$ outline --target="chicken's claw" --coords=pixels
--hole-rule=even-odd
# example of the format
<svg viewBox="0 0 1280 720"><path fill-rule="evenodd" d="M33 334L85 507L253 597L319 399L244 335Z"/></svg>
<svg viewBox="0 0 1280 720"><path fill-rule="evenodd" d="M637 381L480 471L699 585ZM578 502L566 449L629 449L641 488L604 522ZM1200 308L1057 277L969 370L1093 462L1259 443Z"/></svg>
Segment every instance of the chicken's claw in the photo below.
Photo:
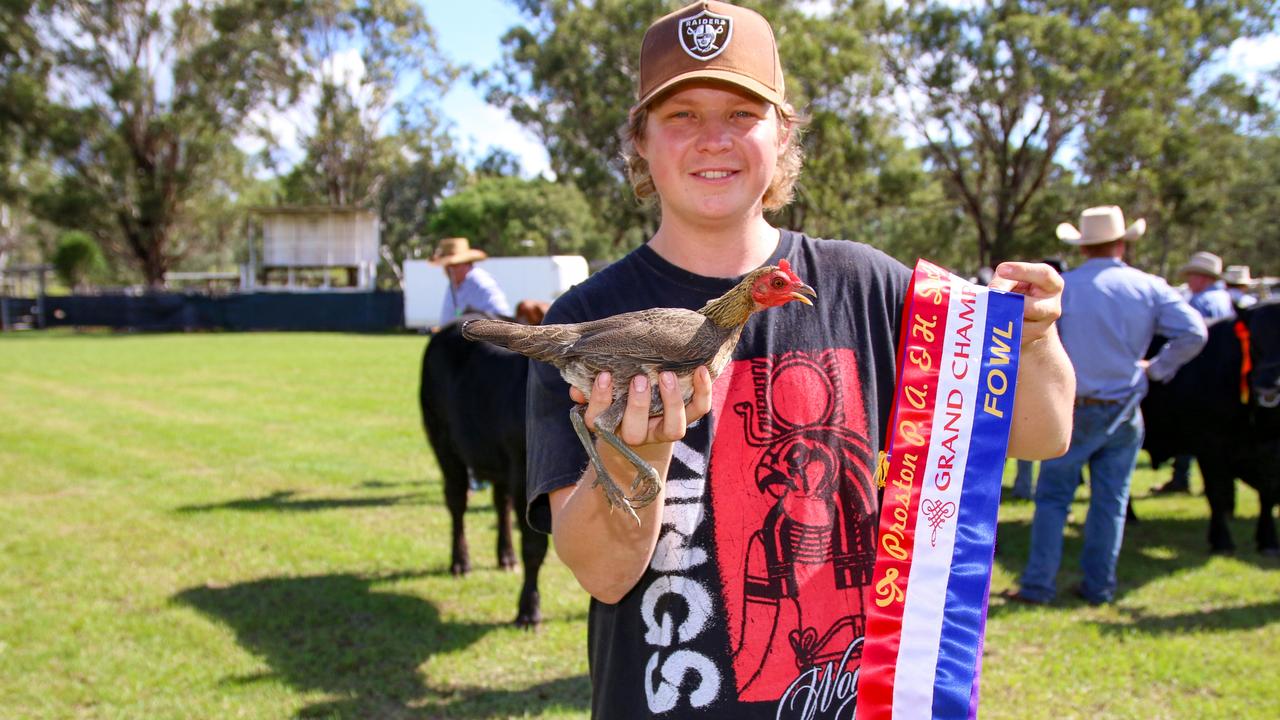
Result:
<svg viewBox="0 0 1280 720"><path fill-rule="evenodd" d="M603 476L597 471L597 477L593 485L601 487L609 504L611 509L621 507L640 525L640 520L631 503L622 491L607 474Z"/></svg>
<svg viewBox="0 0 1280 720"><path fill-rule="evenodd" d="M633 485L633 491L643 482L644 486L643 491L627 499L631 508L642 508L652 503L656 498L661 488L660 484L656 477L656 471L652 477L642 471L637 476L636 482Z"/></svg>

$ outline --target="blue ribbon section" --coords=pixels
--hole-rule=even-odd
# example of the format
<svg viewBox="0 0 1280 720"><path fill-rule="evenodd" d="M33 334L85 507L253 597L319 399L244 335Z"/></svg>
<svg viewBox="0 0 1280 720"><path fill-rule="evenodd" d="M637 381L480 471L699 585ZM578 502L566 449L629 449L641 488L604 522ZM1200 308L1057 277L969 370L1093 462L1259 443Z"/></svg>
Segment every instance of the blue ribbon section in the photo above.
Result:
<svg viewBox="0 0 1280 720"><path fill-rule="evenodd" d="M1020 344L1023 296L991 291L989 298L975 413L958 516L955 546L947 590L932 711L932 718L963 720L976 711L978 668L982 650L1003 470L1007 451Z"/></svg>

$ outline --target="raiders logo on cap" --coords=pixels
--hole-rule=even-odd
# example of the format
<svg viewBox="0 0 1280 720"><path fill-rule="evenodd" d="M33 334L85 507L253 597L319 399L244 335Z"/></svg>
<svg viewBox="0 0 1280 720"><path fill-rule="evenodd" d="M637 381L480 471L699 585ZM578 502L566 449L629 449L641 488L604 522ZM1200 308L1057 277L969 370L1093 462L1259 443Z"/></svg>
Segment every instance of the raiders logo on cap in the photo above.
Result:
<svg viewBox="0 0 1280 720"><path fill-rule="evenodd" d="M728 45L732 37L733 23L732 18L705 10L696 15L680 20L678 24L679 44L689 56L699 60L709 60L720 54Z"/></svg>

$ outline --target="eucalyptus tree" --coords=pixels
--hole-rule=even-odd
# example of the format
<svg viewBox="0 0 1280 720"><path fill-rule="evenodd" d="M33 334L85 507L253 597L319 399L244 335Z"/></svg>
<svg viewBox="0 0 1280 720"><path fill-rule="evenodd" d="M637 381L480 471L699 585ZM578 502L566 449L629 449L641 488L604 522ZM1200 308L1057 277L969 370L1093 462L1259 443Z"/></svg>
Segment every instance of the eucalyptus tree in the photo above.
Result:
<svg viewBox="0 0 1280 720"><path fill-rule="evenodd" d="M1257 271L1280 270L1280 155L1280 138L1275 121L1276 109L1266 102L1259 88L1249 88L1231 75L1217 77L1200 94L1179 105L1151 147L1138 156L1131 147L1127 164L1110 175L1100 177L1098 184L1148 216L1152 228L1147 241L1135 247L1137 259L1155 271L1170 275L1196 250L1208 250L1221 255L1228 264L1251 264ZM1104 154L1096 150L1091 157Z"/></svg>
<svg viewBox="0 0 1280 720"><path fill-rule="evenodd" d="M303 99L314 106L295 113L303 118L299 133L304 156L290 171L287 185L290 201L319 201L338 206L377 207L391 173L402 164L405 139L414 144L420 139L399 137L429 132L442 137L444 133L438 114L437 103L459 72L439 51L435 34L421 5L411 0L321 0L307 3L307 14L292 23L299 35L299 67L304 73Z"/></svg>
<svg viewBox="0 0 1280 720"><path fill-rule="evenodd" d="M1062 149L1096 105L1100 88L1095 70L1106 53L1106 41L1073 14L1058 12L1054 2L1011 0L966 8L945 3L909 3L890 15L882 38L884 65L897 86L896 100L925 151L927 161L944 179L947 192L972 224L976 264L988 266L1013 256L1016 236L1027 229L1033 202L1049 180Z"/></svg>
<svg viewBox="0 0 1280 720"><path fill-rule="evenodd" d="M444 198L455 192L465 180L467 174L461 158L453 147L449 134L438 125L421 125L404 129L390 139L398 145L398 151L388 156L390 163L383 170L384 180L373 207L378 210L382 223L381 240L384 265L380 266L380 275L385 280L398 279L404 260L422 256L432 250L429 224Z"/></svg>
<svg viewBox="0 0 1280 720"><path fill-rule="evenodd" d="M1244 208L1235 198L1241 190L1262 198L1268 193L1258 181L1275 173L1256 166L1260 149L1265 157L1266 139L1276 137L1274 100L1268 99L1280 76L1247 85L1224 62L1227 49L1237 40L1278 31L1274 0L1225 0L1213 3L1161 2L1108 32L1113 42L1125 49L1124 64L1083 127L1080 169L1092 189L1123 201L1149 221L1148 239L1135 248L1142 263L1165 274L1175 269L1193 250L1210 249L1228 255L1232 246L1268 240L1235 236L1241 216L1226 212L1228 207Z"/></svg>
<svg viewBox="0 0 1280 720"><path fill-rule="evenodd" d="M1157 154L1152 148L1177 127L1178 116L1169 111L1193 95L1194 73L1235 39L1263 31L1270 21L1272 0L1227 0L1211 3L1164 0L1143 3L1082 0L998 0L973 7L941 2L908 2L888 17L882 39L885 66L897 85L897 96L934 169L946 179L946 187L974 227L979 261L985 265L1024 253L1050 232L1036 204L1044 201L1050 184L1100 183ZM1064 165L1082 174L1073 180Z"/></svg>
<svg viewBox="0 0 1280 720"><path fill-rule="evenodd" d="M30 196L46 182L49 174L49 163L43 148L43 88L47 82L52 60L39 41L33 21L35 3L31 0L0 0L0 268L6 263L35 263L47 261L52 252L55 230L32 214L29 205Z"/></svg>
<svg viewBox="0 0 1280 720"><path fill-rule="evenodd" d="M198 205L216 194L237 195L237 181L246 179L247 167L233 142L263 128L268 119L309 102L321 105L313 131L306 135L304 166L295 185L316 189L318 198L342 204L374 204L385 177L388 156L400 151L384 133L421 118L424 94L405 78L411 71L432 88L447 84L454 74L435 51L433 37L419 6L407 0L296 2L273 0L229 0L213 3L184 0L50 0L32 6L31 25L52 59L45 99L45 134L59 181L33 203L49 221L93 231L103 245L131 258L145 282L155 287L192 246L182 235L199 225ZM354 81L331 72L345 60L360 71ZM385 114L394 105L398 122L391 123ZM398 96L394 90L402 81L410 90Z"/></svg>
<svg viewBox="0 0 1280 720"><path fill-rule="evenodd" d="M181 255L172 241L198 195L208 191L235 150L230 141L251 112L292 89L291 78L279 59L289 56L287 35L279 31L283 4L257 0L223 3L52 0L41 4L33 23L53 63L45 98L45 132L58 180L34 205L52 223L94 231L104 245L130 257L146 283L156 287Z"/></svg>
<svg viewBox="0 0 1280 720"><path fill-rule="evenodd" d="M36 121L42 86L49 70L49 60L38 41L31 23L32 2L28 0L6 0L0 3L0 202L15 200L19 187L13 167L29 149L31 136L28 130Z"/></svg>
<svg viewBox="0 0 1280 720"><path fill-rule="evenodd" d="M524 21L504 33L504 60L483 77L489 101L507 108L512 118L531 130L547 148L551 170L560 181L571 183L596 202L612 233L614 245L621 248L637 244L657 229L653 215L636 202L626 181L621 156L622 146L619 134L634 100L640 42L648 23L673 8L674 3L657 0L598 0L592 4L567 0L515 0Z"/></svg>

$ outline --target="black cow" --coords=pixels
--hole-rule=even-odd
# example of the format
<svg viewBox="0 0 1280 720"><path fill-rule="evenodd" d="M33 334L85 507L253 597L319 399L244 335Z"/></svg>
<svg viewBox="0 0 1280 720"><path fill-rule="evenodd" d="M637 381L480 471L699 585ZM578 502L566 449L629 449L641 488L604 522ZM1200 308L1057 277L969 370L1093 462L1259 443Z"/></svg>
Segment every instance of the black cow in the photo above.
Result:
<svg viewBox="0 0 1280 720"><path fill-rule="evenodd" d="M461 335L461 321L438 330L428 344L423 359L420 390L420 405L426 433L442 471L445 499L452 521L451 573L459 576L471 570L465 534L464 519L471 476L492 483L498 519L497 563L505 569L514 569L516 562L512 547L510 518L514 504L521 532L521 559L525 568L515 624L530 628L541 622L537 576L547 553L548 537L531 529L526 520L526 448L525 425L527 358L492 345L468 341Z"/></svg>
<svg viewBox="0 0 1280 720"><path fill-rule="evenodd" d="M1280 554L1273 511L1280 502L1280 382L1280 302L1270 302L1240 312L1240 318L1219 320L1209 325L1209 339L1201 353L1181 369L1168 384L1153 383L1142 405L1146 426L1145 446L1155 468L1176 454L1191 453L1197 457L1210 507L1209 543L1212 553L1230 553L1236 549L1227 524L1234 511L1236 478L1258 490L1261 508L1255 536L1258 551L1274 557ZM1243 344L1248 341L1250 371L1242 388L1241 375L1246 362ZM1242 391L1247 389L1247 401L1242 401Z"/></svg>

